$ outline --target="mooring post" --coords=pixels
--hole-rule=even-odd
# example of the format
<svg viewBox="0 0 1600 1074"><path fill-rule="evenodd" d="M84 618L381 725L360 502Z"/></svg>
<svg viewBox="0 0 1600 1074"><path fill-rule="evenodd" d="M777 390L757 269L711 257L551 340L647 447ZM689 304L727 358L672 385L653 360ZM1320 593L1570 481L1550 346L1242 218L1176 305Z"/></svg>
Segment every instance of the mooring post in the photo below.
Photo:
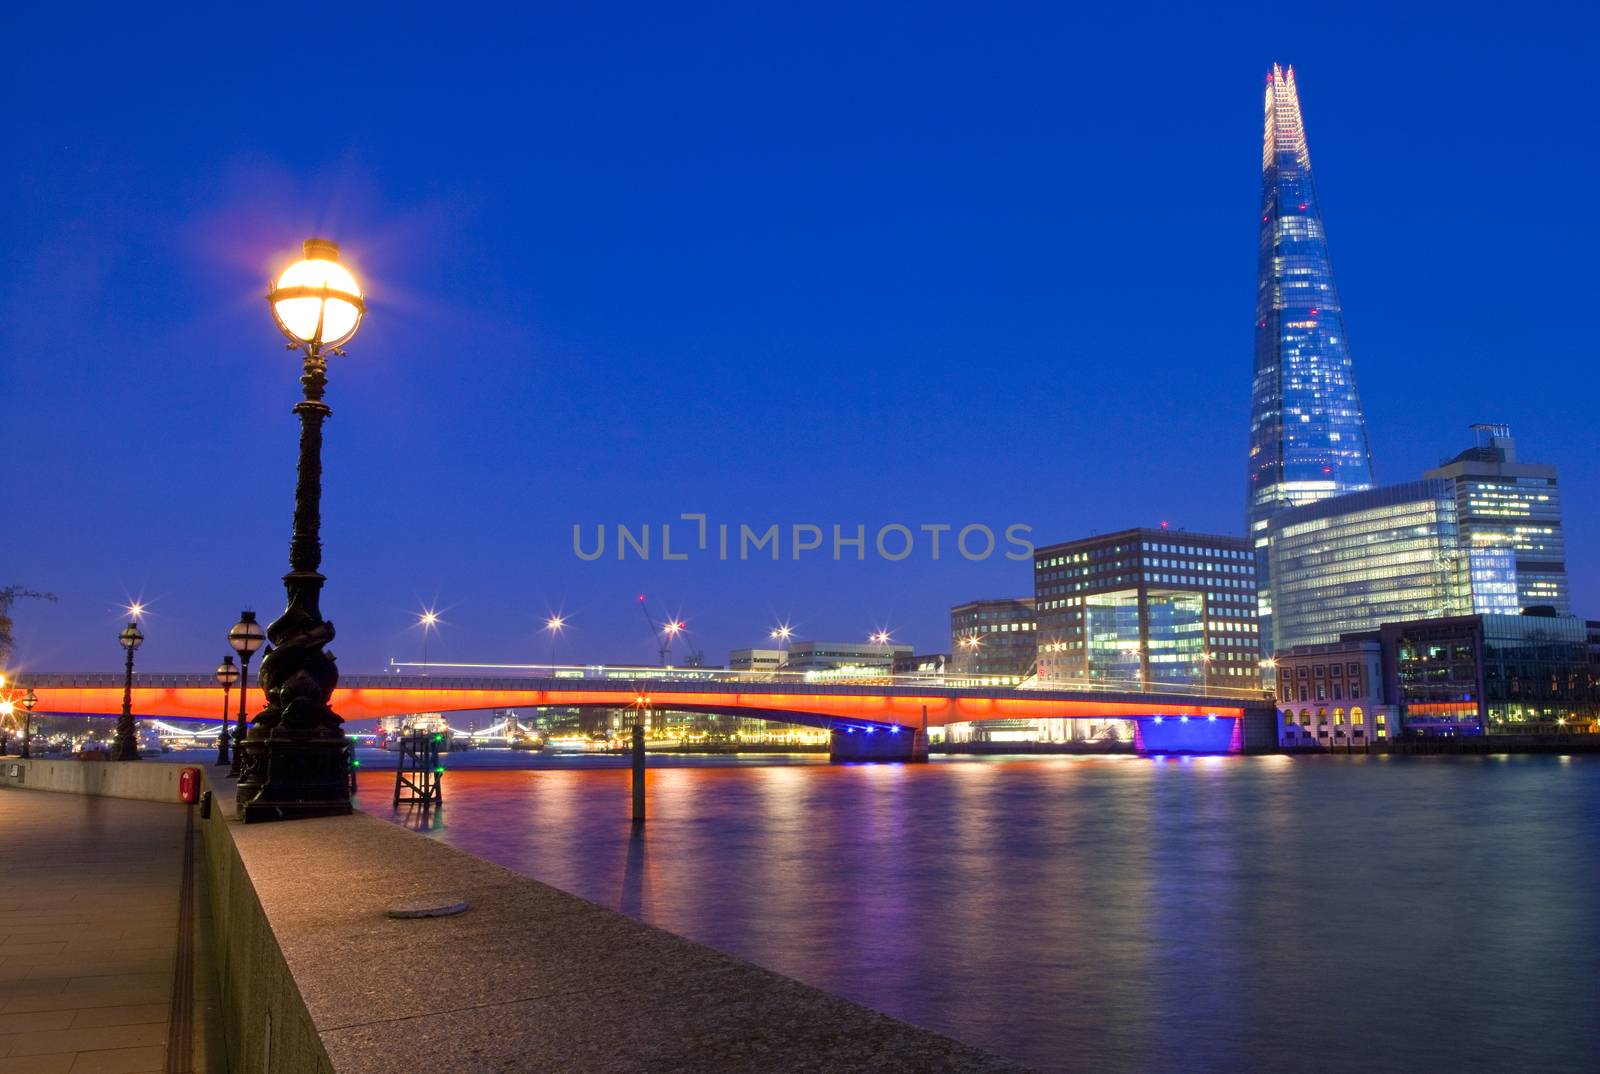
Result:
<svg viewBox="0 0 1600 1074"><path fill-rule="evenodd" d="M642 715L634 722L632 736L632 824L641 826L645 821L645 732Z"/></svg>

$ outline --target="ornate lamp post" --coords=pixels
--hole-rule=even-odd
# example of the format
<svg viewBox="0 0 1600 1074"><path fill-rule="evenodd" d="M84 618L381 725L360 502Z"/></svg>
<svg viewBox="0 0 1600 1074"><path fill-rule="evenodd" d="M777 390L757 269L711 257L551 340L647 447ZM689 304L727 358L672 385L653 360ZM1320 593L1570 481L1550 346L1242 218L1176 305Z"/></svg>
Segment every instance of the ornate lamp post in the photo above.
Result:
<svg viewBox="0 0 1600 1074"><path fill-rule="evenodd" d="M30 687L21 702L24 712L24 731L21 749L21 757L28 760L31 755L31 715L37 704L38 700L34 690Z"/></svg>
<svg viewBox="0 0 1600 1074"><path fill-rule="evenodd" d="M216 680L224 689L221 725L218 738L218 752L216 765L229 764L229 728L230 714L229 697L232 686L240 679L239 670L234 666L233 656L227 655L218 667L215 674Z"/></svg>
<svg viewBox="0 0 1600 1074"><path fill-rule="evenodd" d="M260 649L266 642L266 635L257 621L254 611L246 610L241 612L241 619L228 633L228 643L240 656L240 694L237 721L233 736L233 756L227 778L238 778L240 773L242 747L247 730L248 666L251 655Z"/></svg>
<svg viewBox="0 0 1600 1074"><path fill-rule="evenodd" d="M119 642L125 650L125 678L122 708L117 725L113 759L119 761L134 761L140 759L137 742L136 729L131 707L131 693L135 652L142 644L144 637L135 620L130 622L119 634Z"/></svg>
<svg viewBox="0 0 1600 1074"><path fill-rule="evenodd" d="M293 409L300 419L299 460L285 612L266 631L271 644L263 658L259 680L268 701L235 751L241 757L236 812L245 822L350 813L348 753L341 720L328 703L339 678L334 658L324 647L334 638L334 626L322 618L318 601L325 578L320 573L321 426L331 410L324 402L328 358L355 335L365 310L362 290L340 260L336 243L312 238L304 243L304 258L288 267L271 286L267 297L279 328L303 356L303 399Z"/></svg>

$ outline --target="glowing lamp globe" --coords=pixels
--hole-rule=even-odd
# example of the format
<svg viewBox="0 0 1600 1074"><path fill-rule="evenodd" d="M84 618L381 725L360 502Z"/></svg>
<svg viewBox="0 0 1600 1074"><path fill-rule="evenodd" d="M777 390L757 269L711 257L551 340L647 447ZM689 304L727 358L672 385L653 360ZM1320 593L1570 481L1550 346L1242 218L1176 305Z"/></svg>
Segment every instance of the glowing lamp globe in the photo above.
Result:
<svg viewBox="0 0 1600 1074"><path fill-rule="evenodd" d="M312 238L304 242L304 257L284 270L272 286L267 297L279 328L294 344L318 350L336 348L347 342L355 335L365 311L363 294L353 275L340 263L338 245L332 241Z"/></svg>

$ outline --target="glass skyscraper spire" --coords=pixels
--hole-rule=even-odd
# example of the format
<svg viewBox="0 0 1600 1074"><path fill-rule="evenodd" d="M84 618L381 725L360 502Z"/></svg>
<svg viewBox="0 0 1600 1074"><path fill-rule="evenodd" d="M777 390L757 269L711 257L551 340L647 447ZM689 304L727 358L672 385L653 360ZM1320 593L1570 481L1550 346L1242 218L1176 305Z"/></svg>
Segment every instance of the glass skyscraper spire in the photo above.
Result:
<svg viewBox="0 0 1600 1074"><path fill-rule="evenodd" d="M1269 519L1280 510L1373 486L1368 440L1311 167L1293 68L1272 67L1266 84L1255 350L1248 474L1247 522L1257 548L1262 614L1270 614L1271 602L1266 544L1270 539Z"/></svg>
<svg viewBox="0 0 1600 1074"><path fill-rule="evenodd" d="M1310 163L1293 68L1273 66L1266 86L1255 355L1249 461L1249 521L1253 526L1280 509L1372 486L1372 475L1366 430Z"/></svg>

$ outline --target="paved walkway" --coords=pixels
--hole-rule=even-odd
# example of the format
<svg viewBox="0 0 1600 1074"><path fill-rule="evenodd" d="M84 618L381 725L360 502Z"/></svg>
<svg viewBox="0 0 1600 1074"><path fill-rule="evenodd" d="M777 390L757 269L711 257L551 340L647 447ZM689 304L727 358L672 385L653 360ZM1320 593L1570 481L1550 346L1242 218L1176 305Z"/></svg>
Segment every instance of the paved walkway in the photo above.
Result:
<svg viewBox="0 0 1600 1074"><path fill-rule="evenodd" d="M223 1056L220 1046L207 1046L206 1033L216 1020L204 1016L215 989L204 946L206 906L203 871L193 859L202 849L196 838L188 857L191 888L184 892L188 806L0 788L0 1074L121 1074L206 1071L206 1055Z"/></svg>

